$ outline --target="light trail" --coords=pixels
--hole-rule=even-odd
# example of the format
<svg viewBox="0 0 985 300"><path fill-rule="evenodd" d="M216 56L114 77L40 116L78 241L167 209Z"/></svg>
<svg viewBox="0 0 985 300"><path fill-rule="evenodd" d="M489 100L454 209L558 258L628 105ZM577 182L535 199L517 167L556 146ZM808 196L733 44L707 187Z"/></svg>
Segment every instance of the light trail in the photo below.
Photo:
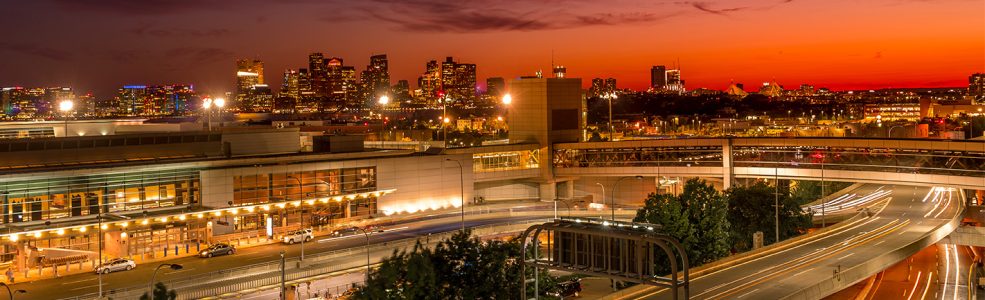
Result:
<svg viewBox="0 0 985 300"><path fill-rule="evenodd" d="M907 296L907 300L911 300L916 291L916 290L918 287L920 282L920 278L922 274L922 271L918 271L918 273L915 280L914 279L914 284L908 297Z"/></svg>

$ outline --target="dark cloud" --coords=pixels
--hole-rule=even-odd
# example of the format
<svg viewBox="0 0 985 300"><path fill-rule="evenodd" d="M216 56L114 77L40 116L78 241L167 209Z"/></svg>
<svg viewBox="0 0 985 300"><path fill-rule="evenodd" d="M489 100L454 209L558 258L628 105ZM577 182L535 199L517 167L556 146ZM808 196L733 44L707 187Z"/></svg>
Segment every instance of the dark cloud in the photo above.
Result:
<svg viewBox="0 0 985 300"><path fill-rule="evenodd" d="M60 7L72 12L85 11L91 11L123 14L130 15L165 15L199 11L203 9L217 9L230 6L226 1L210 0L47 0L54 3Z"/></svg>
<svg viewBox="0 0 985 300"><path fill-rule="evenodd" d="M0 50L2 50L31 56L44 58L56 61L66 61L71 60L72 56L71 52L32 44L19 44L0 42Z"/></svg>
<svg viewBox="0 0 985 300"><path fill-rule="evenodd" d="M130 31L130 32L136 35L142 36L159 37L179 37L202 38L216 38L230 35L232 32L227 29L209 29L205 30L199 29L175 28L159 28L148 25L142 25Z"/></svg>
<svg viewBox="0 0 985 300"><path fill-rule="evenodd" d="M689 2L690 5L700 11L718 15L727 15L730 13L748 9L748 7L736 7L720 9L714 9L710 7L710 4L703 2Z"/></svg>
<svg viewBox="0 0 985 300"><path fill-rule="evenodd" d="M322 17L321 20L328 22L342 22L366 20L375 20L393 25L397 28L409 31L465 33L470 32L511 31L530 31L560 29L569 29L590 26L606 26L626 24L657 22L675 14L657 14L649 12L609 12L581 14L569 13L572 6L593 2L580 0L557 0L536 2L514 1L496 1L470 0L458 1L430 0L368 0L356 5L353 11L348 13L349 17ZM311 3L303 0L287 0L296 3Z"/></svg>

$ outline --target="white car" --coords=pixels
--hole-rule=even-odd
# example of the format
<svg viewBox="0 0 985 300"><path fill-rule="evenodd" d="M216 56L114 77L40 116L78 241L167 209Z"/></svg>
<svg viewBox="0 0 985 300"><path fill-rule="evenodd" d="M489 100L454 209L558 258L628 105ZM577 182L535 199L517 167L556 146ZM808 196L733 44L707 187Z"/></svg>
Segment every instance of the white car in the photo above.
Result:
<svg viewBox="0 0 985 300"><path fill-rule="evenodd" d="M117 271L121 271L125 270L127 271L131 270L137 266L134 260L123 258L116 258L111 260L107 261L100 265L96 267L95 272L98 274L106 274Z"/></svg>
<svg viewBox="0 0 985 300"><path fill-rule="evenodd" d="M306 241L310 241L313 237L312 229L301 229L285 233L282 238L282 242L288 244L293 244L297 242Z"/></svg>

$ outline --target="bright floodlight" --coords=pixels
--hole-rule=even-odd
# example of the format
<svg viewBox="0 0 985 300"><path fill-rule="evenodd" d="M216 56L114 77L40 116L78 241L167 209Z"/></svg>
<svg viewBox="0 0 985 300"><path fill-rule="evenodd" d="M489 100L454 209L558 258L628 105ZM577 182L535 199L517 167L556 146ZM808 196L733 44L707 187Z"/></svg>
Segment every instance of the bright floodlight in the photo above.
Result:
<svg viewBox="0 0 985 300"><path fill-rule="evenodd" d="M202 107L205 109L210 109L212 105L213 100L210 98L204 98L203 100Z"/></svg>
<svg viewBox="0 0 985 300"><path fill-rule="evenodd" d="M502 103L506 105L510 105L512 101L512 96L509 94L505 94L502 99Z"/></svg>
<svg viewBox="0 0 985 300"><path fill-rule="evenodd" d="M383 95L379 97L378 103L382 105L386 105L389 103L390 99L387 95Z"/></svg>
<svg viewBox="0 0 985 300"><path fill-rule="evenodd" d="M445 123L449 123L450 122L450 118L446 117L443 119L444 124Z"/></svg>
<svg viewBox="0 0 985 300"><path fill-rule="evenodd" d="M63 100L59 102L59 109L60 111L65 112L72 110L74 106L74 102L70 100Z"/></svg>
<svg viewBox="0 0 985 300"><path fill-rule="evenodd" d="M215 106L219 108L223 108L225 104L225 99L223 98L216 98L214 101Z"/></svg>

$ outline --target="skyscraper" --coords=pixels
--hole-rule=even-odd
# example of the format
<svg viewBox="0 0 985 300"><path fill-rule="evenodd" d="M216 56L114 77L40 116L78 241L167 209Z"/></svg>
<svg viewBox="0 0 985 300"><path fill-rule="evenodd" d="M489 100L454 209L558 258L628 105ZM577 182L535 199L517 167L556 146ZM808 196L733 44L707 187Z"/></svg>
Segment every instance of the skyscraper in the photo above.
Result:
<svg viewBox="0 0 985 300"><path fill-rule="evenodd" d="M442 87L441 79L442 77L441 66L436 60L432 60L428 62L427 61L425 73L419 78L418 83L421 90L421 97L424 103L430 106L436 106Z"/></svg>
<svg viewBox="0 0 985 300"><path fill-rule="evenodd" d="M666 67L662 65L658 66L651 66L651 88L658 90L662 90L668 83L666 71L667 71Z"/></svg>
<svg viewBox="0 0 985 300"><path fill-rule="evenodd" d="M310 87L315 97L323 97L328 96L326 63L325 62L324 55L318 52L309 54L309 60L308 58L309 66L308 70L310 81Z"/></svg>
<svg viewBox="0 0 985 300"><path fill-rule="evenodd" d="M589 95L595 97L600 97L614 93L616 90L616 79L612 78L593 78L592 81L591 86L589 89Z"/></svg>
<svg viewBox="0 0 985 300"><path fill-rule="evenodd" d="M435 61L429 61L426 66L426 71L419 79L419 83L421 88L423 97L427 98L429 104L435 104L442 95L451 100L454 104L463 106L474 105L476 98L476 64L457 63L452 57L447 57L446 60L439 64Z"/></svg>
<svg viewBox="0 0 985 300"><path fill-rule="evenodd" d="M288 97L297 100L300 94L300 88L299 84L300 76L298 71L289 69L284 71L282 85L280 90L279 97Z"/></svg>
<svg viewBox="0 0 985 300"><path fill-rule="evenodd" d="M147 97L147 86L143 85L126 85L119 89L116 99L117 105L116 115L125 116L137 116L143 114L145 106L145 100Z"/></svg>
<svg viewBox="0 0 985 300"><path fill-rule="evenodd" d="M250 94L255 85L264 84L263 75L263 62L259 60L251 60L243 59L237 61L237 77L236 108L241 111L255 111L257 105L253 99L249 99Z"/></svg>
<svg viewBox="0 0 985 300"><path fill-rule="evenodd" d="M985 73L976 73L969 76L969 81L968 94L980 100L985 99Z"/></svg>
<svg viewBox="0 0 985 300"><path fill-rule="evenodd" d="M390 94L390 77L388 69L388 60L385 54L375 55L370 57L370 63L362 73L360 77L362 92L366 102L371 105L375 104L379 96Z"/></svg>
<svg viewBox="0 0 985 300"><path fill-rule="evenodd" d="M502 97L506 92L506 86L504 78L500 77L491 77L486 79L486 94L495 99Z"/></svg>
<svg viewBox="0 0 985 300"><path fill-rule="evenodd" d="M565 78L566 76L566 67L558 65L553 67L553 73L555 78Z"/></svg>

